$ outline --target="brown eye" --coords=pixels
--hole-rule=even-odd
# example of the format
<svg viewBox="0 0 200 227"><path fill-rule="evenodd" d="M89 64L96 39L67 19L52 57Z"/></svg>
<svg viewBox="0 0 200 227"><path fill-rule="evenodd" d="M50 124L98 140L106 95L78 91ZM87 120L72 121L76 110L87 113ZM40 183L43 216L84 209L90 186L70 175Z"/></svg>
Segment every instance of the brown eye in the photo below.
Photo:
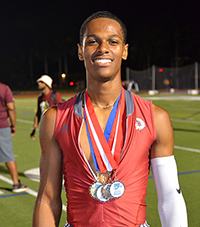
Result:
<svg viewBox="0 0 200 227"><path fill-rule="evenodd" d="M111 40L108 42L112 45L117 45L119 42L116 40Z"/></svg>
<svg viewBox="0 0 200 227"><path fill-rule="evenodd" d="M88 40L88 44L90 45L98 43L97 40Z"/></svg>

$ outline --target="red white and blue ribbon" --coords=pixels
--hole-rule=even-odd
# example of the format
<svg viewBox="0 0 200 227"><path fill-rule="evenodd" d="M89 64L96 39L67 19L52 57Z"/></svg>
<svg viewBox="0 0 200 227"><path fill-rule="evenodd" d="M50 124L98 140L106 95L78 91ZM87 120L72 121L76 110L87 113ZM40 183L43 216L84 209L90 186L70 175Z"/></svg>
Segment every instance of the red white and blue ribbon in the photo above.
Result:
<svg viewBox="0 0 200 227"><path fill-rule="evenodd" d="M120 121L122 117L121 111L121 107L123 102L124 95L124 91L122 88L122 92L116 101L108 119L104 134L101 128L95 113L92 103L86 89L84 100L84 114L86 125L87 133L94 164L96 170L102 173L107 173L105 172L114 170L118 167L120 154L120 149L117 148L116 143L118 141L120 133L119 132L119 127Z"/></svg>

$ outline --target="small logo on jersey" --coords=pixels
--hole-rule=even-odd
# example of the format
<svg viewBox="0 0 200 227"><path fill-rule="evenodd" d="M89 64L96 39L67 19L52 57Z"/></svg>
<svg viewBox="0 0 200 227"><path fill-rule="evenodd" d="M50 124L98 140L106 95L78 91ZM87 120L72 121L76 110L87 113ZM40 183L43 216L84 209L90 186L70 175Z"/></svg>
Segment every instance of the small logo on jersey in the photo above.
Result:
<svg viewBox="0 0 200 227"><path fill-rule="evenodd" d="M145 124L145 123L142 119L138 118L136 118L136 123L135 124L136 130L140 130L144 129L146 125Z"/></svg>
<svg viewBox="0 0 200 227"><path fill-rule="evenodd" d="M69 131L69 129L67 123L63 126L62 126L60 130L58 131L62 132L65 131Z"/></svg>
<svg viewBox="0 0 200 227"><path fill-rule="evenodd" d="M181 193L181 189L176 189L179 194Z"/></svg>

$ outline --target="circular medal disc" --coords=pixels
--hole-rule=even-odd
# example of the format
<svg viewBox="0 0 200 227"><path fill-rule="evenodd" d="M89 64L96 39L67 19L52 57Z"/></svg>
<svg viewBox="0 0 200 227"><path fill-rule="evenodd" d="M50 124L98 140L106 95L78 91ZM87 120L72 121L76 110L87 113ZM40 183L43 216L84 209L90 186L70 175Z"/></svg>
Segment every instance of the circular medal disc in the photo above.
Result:
<svg viewBox="0 0 200 227"><path fill-rule="evenodd" d="M124 184L123 183L119 181L116 181L112 183L110 187L110 192L111 196L115 197L113 198L118 198L122 196L124 194L125 188Z"/></svg>
<svg viewBox="0 0 200 227"><path fill-rule="evenodd" d="M92 198L97 199L96 196L97 189L103 184L100 182L96 182L92 184L89 189L90 194Z"/></svg>
<svg viewBox="0 0 200 227"><path fill-rule="evenodd" d="M110 200L108 199L107 199L103 196L102 191L102 189L103 185L99 186L99 188L97 190L96 196L99 201L102 202L106 202Z"/></svg>
<svg viewBox="0 0 200 227"><path fill-rule="evenodd" d="M113 197L110 193L110 190L111 184L107 184L103 186L102 189L102 193L104 197L110 200L114 198Z"/></svg>

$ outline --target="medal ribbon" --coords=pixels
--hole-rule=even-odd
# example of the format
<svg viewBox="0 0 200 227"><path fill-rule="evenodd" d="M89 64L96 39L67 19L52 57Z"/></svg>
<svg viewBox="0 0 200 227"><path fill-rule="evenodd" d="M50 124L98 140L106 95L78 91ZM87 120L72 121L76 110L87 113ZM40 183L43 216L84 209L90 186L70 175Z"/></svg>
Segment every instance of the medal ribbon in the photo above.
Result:
<svg viewBox="0 0 200 227"><path fill-rule="evenodd" d="M105 131L104 132L105 137L108 143L109 141L109 140L112 128L115 118L117 110L117 109L121 94L120 95L116 101L112 110L109 116L109 118L107 122ZM89 132L88 124L87 123L85 109L84 110L84 116L86 124L86 128L89 142L91 150L93 160L95 167L95 168L98 172L100 170L96 159L92 143L91 138ZM113 149L112 148L112 153L114 156L114 149ZM119 116L118 118L118 125L119 123ZM115 137L115 142L116 140L116 135ZM114 148L115 146L114 144L113 148Z"/></svg>
<svg viewBox="0 0 200 227"><path fill-rule="evenodd" d="M85 104L84 113L89 142L94 163L96 170L100 170L102 174L103 173L107 171L112 171L112 170L117 168L119 161L120 154L115 155L117 156L116 160L114 157L116 149L119 152L121 150L116 148L116 140L117 142L119 138L118 127L119 129L119 124L121 117L122 114L120 114L121 106L121 102L124 91L122 88L122 95L119 96L117 101L116 101L114 106L109 117L104 134L103 133L101 128L99 124L95 113L90 99L86 89L85 96L85 101L84 99ZM120 103L118 109L118 103Z"/></svg>

